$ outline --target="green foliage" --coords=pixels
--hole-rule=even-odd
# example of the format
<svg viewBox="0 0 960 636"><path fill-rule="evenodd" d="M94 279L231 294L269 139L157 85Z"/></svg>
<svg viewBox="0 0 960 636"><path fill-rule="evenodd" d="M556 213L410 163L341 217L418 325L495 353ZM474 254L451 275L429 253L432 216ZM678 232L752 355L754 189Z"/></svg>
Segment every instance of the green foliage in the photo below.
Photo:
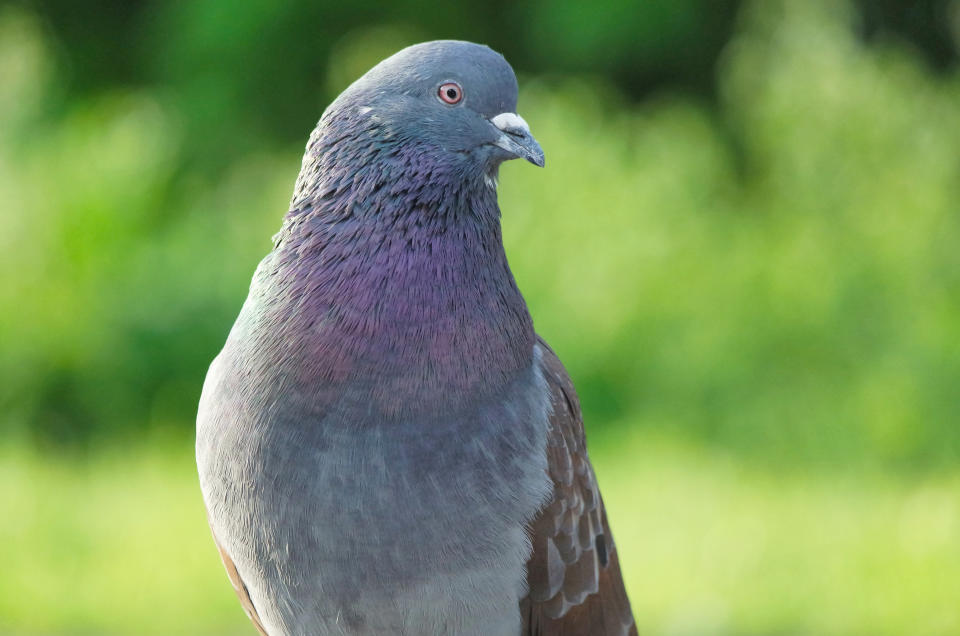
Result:
<svg viewBox="0 0 960 636"><path fill-rule="evenodd" d="M858 36L860 13L831 0L755 0L743 7L717 65L715 103L670 90L630 105L660 72L696 78L724 39L726 1L618 2L597 13L567 0L461 5L413 12L414 2L384 4L376 22L355 5L242 3L202 0L190 3L132 3L93 20L80 19L93 3L39 17L21 8L0 7L0 434L0 556L0 633L213 634L250 633L208 536L188 441L203 377L242 303L250 276L286 208L309 127L328 98L383 55L416 38L452 36L491 42L522 69L585 74L522 77L521 110L548 153L545 171L515 162L504 167L500 187L506 248L539 330L563 357L582 397L592 448L641 632L653 634L943 634L960 632L957 458L960 453L960 78L955 71L932 73L915 51L881 33L866 45ZM867 27L898 8L885 0L868 13Z"/></svg>
<svg viewBox="0 0 960 636"><path fill-rule="evenodd" d="M548 168L542 176L509 166L501 181L509 253L540 327L575 373L588 413L699 437L780 461L787 458L844 462L869 458L916 464L956 460L959 446L960 317L959 180L960 115L957 80L932 78L909 56L895 48L868 50L854 39L845 21L821 3L759 3L742 16L741 31L725 55L721 79L723 102L717 113L684 99L665 97L628 114L605 104L603 84L554 90L532 85L522 104L548 152Z"/></svg>
<svg viewBox="0 0 960 636"><path fill-rule="evenodd" d="M578 385L591 425L656 429L778 462L880 462L887 466L927 466L955 461L960 450L960 338L960 218L957 214L960 166L960 83L955 75L933 76L910 52L891 44L866 46L853 35L851 12L837 11L835 3L757 2L745 8L719 68L720 103L716 107L667 93L628 109L615 89L601 79L524 80L521 108L548 153L545 171L513 163L503 168L501 195L508 252L539 329L563 356ZM249 277L279 224L297 171L301 145L223 155L221 171L186 167L197 133L191 118L218 103L147 87L106 92L69 105L62 115L43 110L55 95L59 71L43 28L30 14L10 9L0 14L0 67L8 80L0 85L0 369L0 430L46 440L79 441L169 428L189 431L206 365L219 348L241 303ZM361 68L379 41L393 46L405 36L388 31L344 38L338 48L346 68Z"/></svg>

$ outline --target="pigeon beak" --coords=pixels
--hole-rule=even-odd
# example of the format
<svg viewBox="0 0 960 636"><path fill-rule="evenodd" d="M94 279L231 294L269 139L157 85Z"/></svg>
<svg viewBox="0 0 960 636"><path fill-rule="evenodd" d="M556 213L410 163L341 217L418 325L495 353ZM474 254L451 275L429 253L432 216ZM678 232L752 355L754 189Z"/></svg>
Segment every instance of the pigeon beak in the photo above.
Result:
<svg viewBox="0 0 960 636"><path fill-rule="evenodd" d="M528 125L522 117L515 113L506 112L493 117L490 121L502 133L493 144L505 150L516 158L524 158L538 167L543 167L545 163L544 153L539 144L532 135Z"/></svg>

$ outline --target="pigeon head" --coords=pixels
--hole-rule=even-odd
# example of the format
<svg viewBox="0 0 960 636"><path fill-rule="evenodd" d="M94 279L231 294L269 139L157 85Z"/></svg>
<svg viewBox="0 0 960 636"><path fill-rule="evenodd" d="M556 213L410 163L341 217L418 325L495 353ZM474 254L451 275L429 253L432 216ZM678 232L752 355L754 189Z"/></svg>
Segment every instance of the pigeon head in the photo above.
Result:
<svg viewBox="0 0 960 636"><path fill-rule="evenodd" d="M325 124L335 129L365 121L382 146L416 144L435 161L457 166L464 170L494 168L506 159L523 158L538 166L544 166L544 154L522 117L516 114L517 81L513 71L503 56L485 46L467 42L446 40L422 43L405 48L377 65L349 87L334 101L321 118L321 127Z"/></svg>

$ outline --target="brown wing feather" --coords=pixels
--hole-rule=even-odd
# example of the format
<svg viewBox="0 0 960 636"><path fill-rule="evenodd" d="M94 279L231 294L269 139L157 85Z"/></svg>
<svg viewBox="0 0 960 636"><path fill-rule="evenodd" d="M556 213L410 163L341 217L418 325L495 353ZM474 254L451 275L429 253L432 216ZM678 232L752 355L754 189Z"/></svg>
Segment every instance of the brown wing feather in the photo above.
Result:
<svg viewBox="0 0 960 636"><path fill-rule="evenodd" d="M530 526L533 549L528 565L529 594L520 604L524 622L522 634L544 636L609 636L636 635L637 631L623 583L617 555L594 473L588 458L580 406L571 381L559 359L543 340L538 339L543 351L544 372L552 393L551 429L547 448L549 472L554 484L553 498L540 512Z"/></svg>
<svg viewBox="0 0 960 636"><path fill-rule="evenodd" d="M245 612L248 617L262 636L268 636L266 629L264 628L254 607L245 584L243 582L232 560L221 545L214 533L213 537L229 578Z"/></svg>

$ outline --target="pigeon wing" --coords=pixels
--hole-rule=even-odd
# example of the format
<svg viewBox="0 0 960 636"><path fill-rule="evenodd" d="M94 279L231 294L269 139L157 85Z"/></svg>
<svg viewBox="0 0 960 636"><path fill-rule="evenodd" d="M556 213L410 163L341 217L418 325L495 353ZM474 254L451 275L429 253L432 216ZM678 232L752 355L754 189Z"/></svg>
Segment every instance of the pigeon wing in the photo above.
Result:
<svg viewBox="0 0 960 636"><path fill-rule="evenodd" d="M523 635L552 636L588 636L637 635L636 628L622 578L617 555L594 473L588 458L581 410L571 380L559 359L543 340L538 340L543 352L544 373L551 392L552 411L547 449L549 474L553 482L552 497L530 525L533 550L528 563L528 595L520 603L523 619Z"/></svg>

